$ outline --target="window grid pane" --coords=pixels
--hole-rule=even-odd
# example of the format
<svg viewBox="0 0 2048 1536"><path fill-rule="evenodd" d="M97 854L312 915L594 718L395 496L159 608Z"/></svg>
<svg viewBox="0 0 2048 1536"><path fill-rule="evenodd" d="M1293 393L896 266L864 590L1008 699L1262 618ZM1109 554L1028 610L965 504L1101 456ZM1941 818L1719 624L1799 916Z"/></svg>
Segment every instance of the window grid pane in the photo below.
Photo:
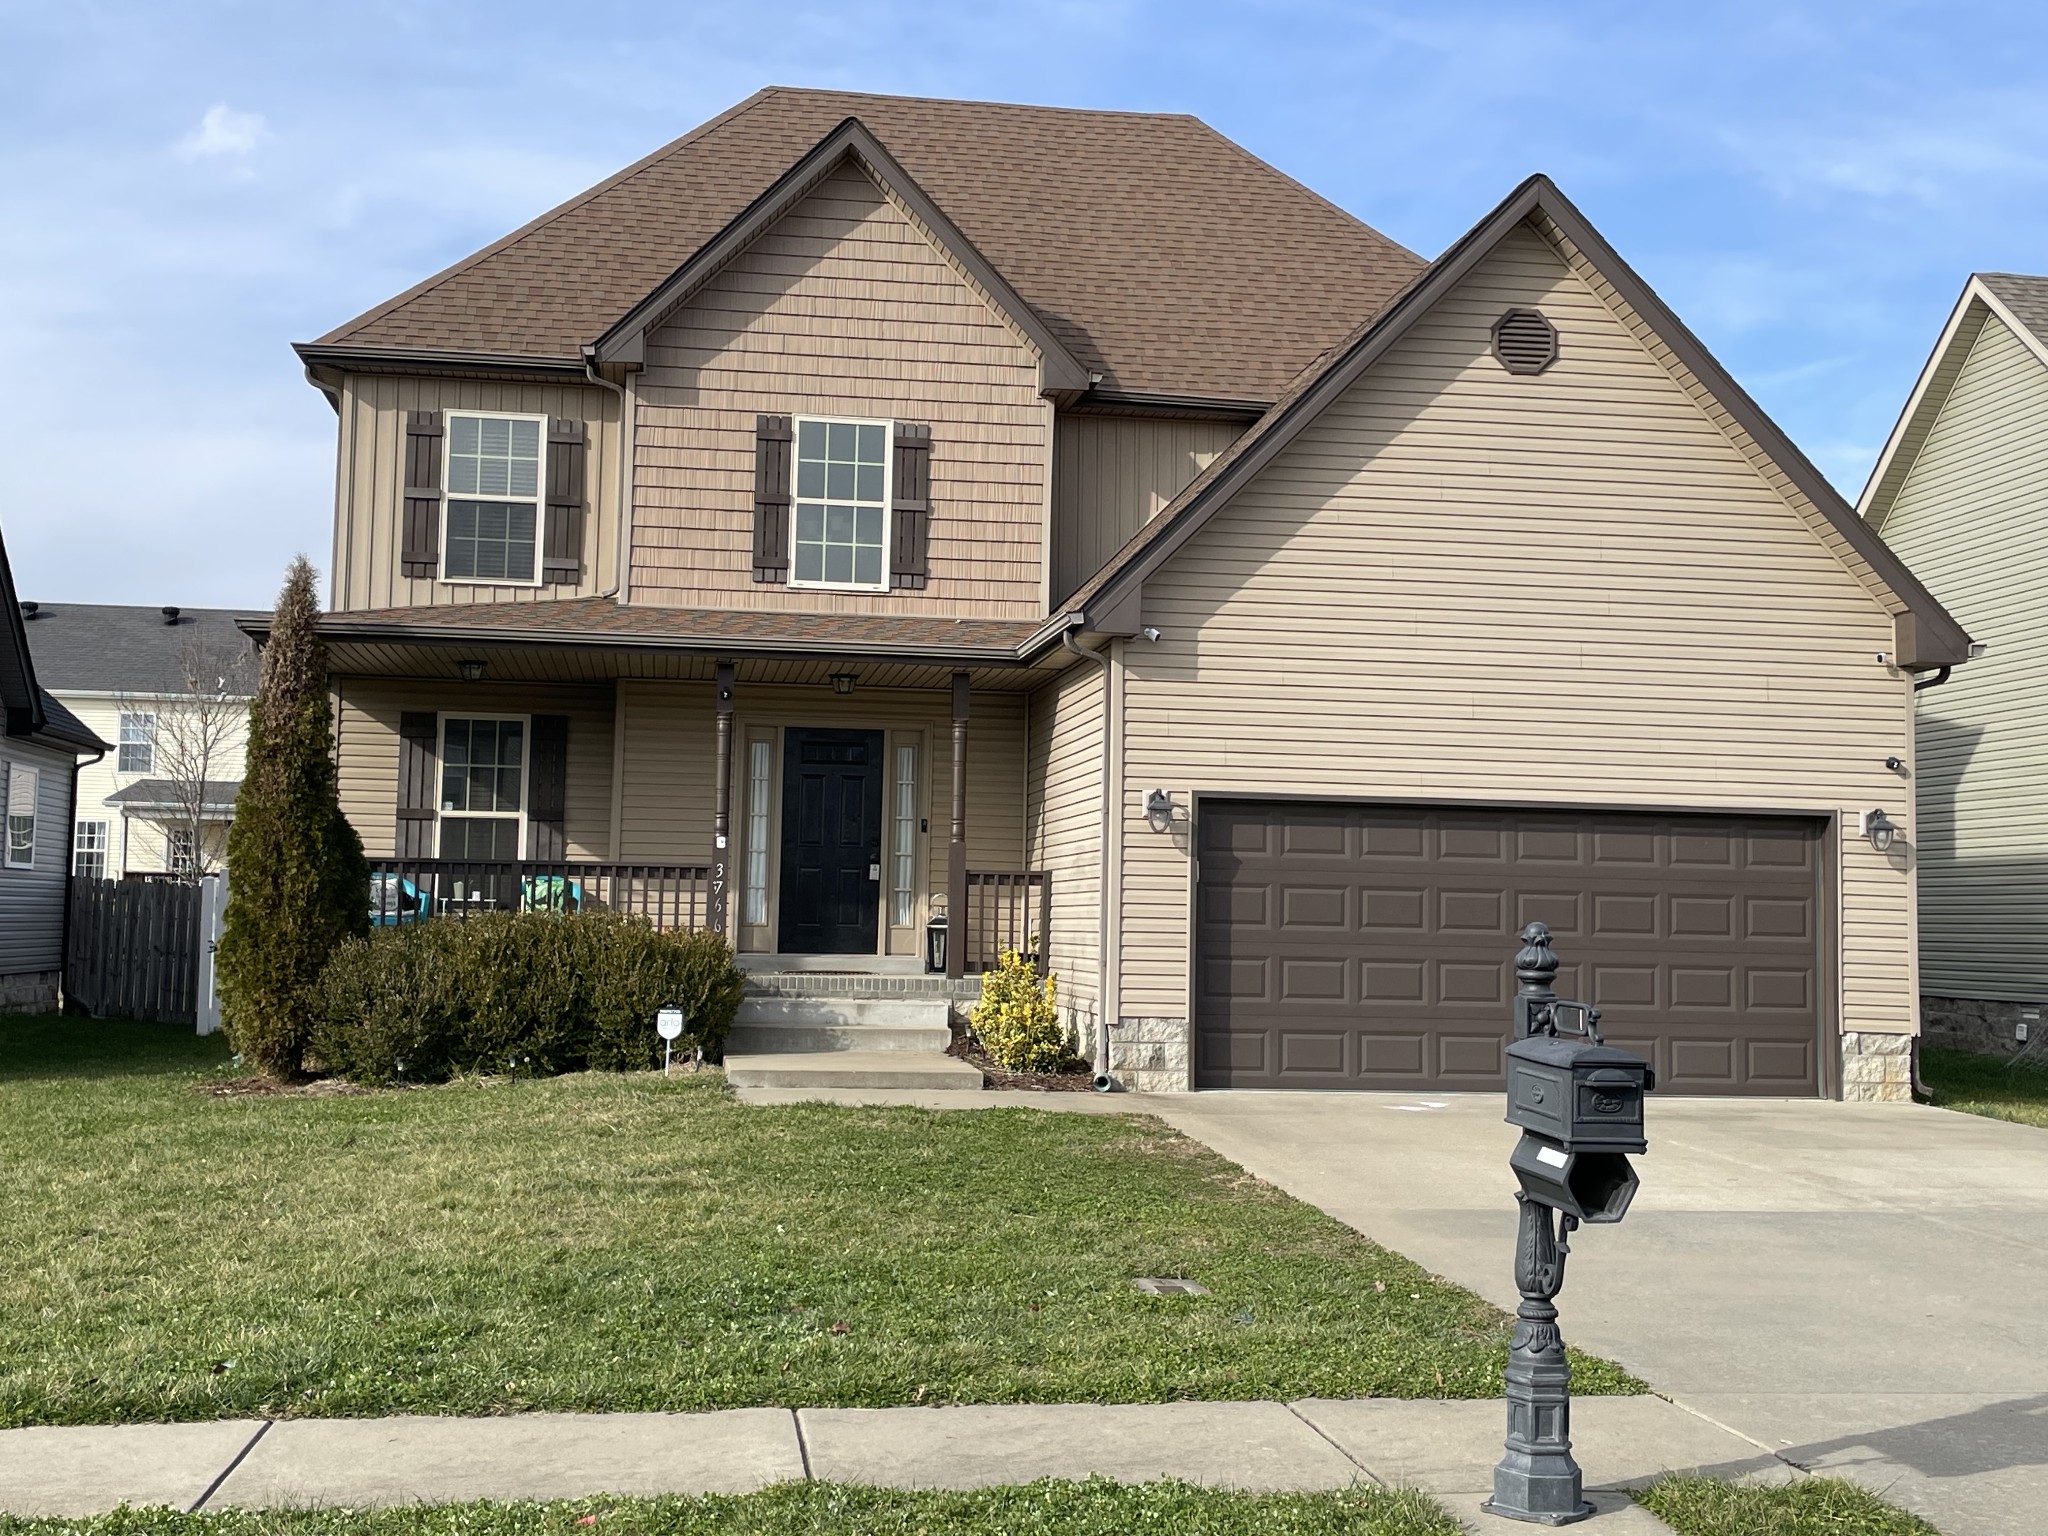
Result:
<svg viewBox="0 0 2048 1536"><path fill-rule="evenodd" d="M531 582L535 578L541 445L537 420L456 415L450 421L445 579Z"/></svg>
<svg viewBox="0 0 2048 1536"><path fill-rule="evenodd" d="M888 423L825 422L800 419L797 430L794 580L838 585L881 586L885 575L882 555Z"/></svg>
<svg viewBox="0 0 2048 1536"><path fill-rule="evenodd" d="M106 878L106 860L108 844L108 824L103 821L81 821L76 824L75 839L74 876L83 879L99 880Z"/></svg>
<svg viewBox="0 0 2048 1536"><path fill-rule="evenodd" d="M515 720L451 719L444 722L441 808L444 813L518 812L520 804L524 722Z"/></svg>
<svg viewBox="0 0 2048 1536"><path fill-rule="evenodd" d="M152 713L122 713L119 718L119 749L117 759L117 771L125 773L149 774L154 770L154 743L156 716Z"/></svg>
<svg viewBox="0 0 2048 1536"><path fill-rule="evenodd" d="M914 916L914 856L916 829L916 753L914 745L901 745L897 752L892 884L892 926L910 926Z"/></svg>
<svg viewBox="0 0 2048 1536"><path fill-rule="evenodd" d="M744 921L749 924L765 924L767 917L767 889L770 777L772 749L768 741L756 741L750 744L746 888Z"/></svg>

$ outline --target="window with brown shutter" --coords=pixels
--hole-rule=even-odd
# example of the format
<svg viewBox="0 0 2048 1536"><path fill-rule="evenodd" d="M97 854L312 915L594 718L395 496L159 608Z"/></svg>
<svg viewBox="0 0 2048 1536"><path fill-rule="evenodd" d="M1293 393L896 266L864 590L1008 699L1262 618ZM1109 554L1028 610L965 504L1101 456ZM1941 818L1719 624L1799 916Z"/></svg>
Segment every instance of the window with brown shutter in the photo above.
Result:
<svg viewBox="0 0 2048 1536"><path fill-rule="evenodd" d="M401 567L403 576L432 579L439 574L443 425L442 413L430 409L407 412Z"/></svg>
<svg viewBox="0 0 2048 1536"><path fill-rule="evenodd" d="M400 714L398 775L394 856L401 858L432 858L435 852L436 802L436 715L432 712L406 712Z"/></svg>
<svg viewBox="0 0 2048 1536"><path fill-rule="evenodd" d="M893 485L891 507L892 524L891 585L897 589L922 590L929 584L928 552L930 513L930 466L932 439L931 426L899 423L895 425Z"/></svg>
<svg viewBox="0 0 2048 1536"><path fill-rule="evenodd" d="M567 741L569 722L567 715L532 715L529 750L528 858L556 862L566 858L565 814Z"/></svg>
<svg viewBox="0 0 2048 1536"><path fill-rule="evenodd" d="M790 416L758 415L757 419L754 517L753 576L757 583L787 583L789 575L789 536L792 501L790 491L793 435Z"/></svg>
<svg viewBox="0 0 2048 1536"><path fill-rule="evenodd" d="M548 442L547 469L548 485L542 579L549 583L575 583L581 578L585 515L586 434L582 422L557 418L551 421Z"/></svg>

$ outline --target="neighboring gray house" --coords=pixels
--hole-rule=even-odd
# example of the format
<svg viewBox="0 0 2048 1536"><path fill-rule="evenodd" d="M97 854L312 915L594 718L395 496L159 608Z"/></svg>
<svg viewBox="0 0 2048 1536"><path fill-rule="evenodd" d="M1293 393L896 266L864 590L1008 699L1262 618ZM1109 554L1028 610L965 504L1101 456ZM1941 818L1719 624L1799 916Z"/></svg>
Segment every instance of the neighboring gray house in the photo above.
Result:
<svg viewBox="0 0 2048 1536"><path fill-rule="evenodd" d="M1971 276L1864 491L1860 512L1954 616L1989 648L1984 657L1916 700L1920 987L1928 1036L2003 1051L2038 1037L2048 990L2048 599L2048 277L1987 273Z"/></svg>
<svg viewBox="0 0 2048 1536"><path fill-rule="evenodd" d="M0 541L0 706L4 706L4 725L0 725L0 810L4 810L4 837L0 837L0 1012L52 1010L59 1000L71 813L78 756L107 751L104 743L38 684L4 547Z"/></svg>
<svg viewBox="0 0 2048 1536"><path fill-rule="evenodd" d="M30 603L20 605L42 684L92 730L114 745L105 758L81 770L71 852L72 873L87 878L117 878L131 874L188 874L220 867L244 764L248 699L256 681L255 649L236 626L237 611L166 606Z"/></svg>

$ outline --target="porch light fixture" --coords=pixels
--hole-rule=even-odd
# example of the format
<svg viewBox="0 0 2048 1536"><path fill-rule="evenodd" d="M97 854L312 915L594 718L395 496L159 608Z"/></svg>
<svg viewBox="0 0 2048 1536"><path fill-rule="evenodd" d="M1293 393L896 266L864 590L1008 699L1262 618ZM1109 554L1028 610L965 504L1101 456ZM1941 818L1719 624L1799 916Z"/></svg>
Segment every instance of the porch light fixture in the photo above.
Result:
<svg viewBox="0 0 2048 1536"><path fill-rule="evenodd" d="M1862 830L1869 840L1874 850L1880 853L1886 852L1892 847L1899 830L1880 807L1864 813Z"/></svg>
<svg viewBox="0 0 2048 1536"><path fill-rule="evenodd" d="M1146 792L1145 813L1149 824L1158 832L1170 829L1174 805L1171 792L1162 788L1155 788Z"/></svg>
<svg viewBox="0 0 2048 1536"><path fill-rule="evenodd" d="M829 675L829 680L834 693L844 696L853 694L859 675L852 672L836 672Z"/></svg>
<svg viewBox="0 0 2048 1536"><path fill-rule="evenodd" d="M472 683L480 681L485 674L486 664L483 660L460 660L458 664L459 675L463 681Z"/></svg>

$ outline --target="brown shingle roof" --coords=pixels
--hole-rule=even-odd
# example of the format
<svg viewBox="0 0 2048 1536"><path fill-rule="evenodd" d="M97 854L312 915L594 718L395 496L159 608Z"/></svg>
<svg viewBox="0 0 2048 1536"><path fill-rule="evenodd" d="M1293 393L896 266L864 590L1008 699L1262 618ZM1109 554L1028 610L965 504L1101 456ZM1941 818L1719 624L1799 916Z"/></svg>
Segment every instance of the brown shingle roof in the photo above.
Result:
<svg viewBox="0 0 2048 1536"><path fill-rule="evenodd" d="M1423 266L1421 260L1191 117L916 99L777 87L765 90L509 236L323 337L320 344L572 359L717 233L844 118L857 116L1108 391L1267 401L1314 356L1379 307Z"/></svg>
<svg viewBox="0 0 2048 1536"><path fill-rule="evenodd" d="M2015 317L2031 331L2038 342L2048 346L2048 277L2001 273L1980 273L1978 279Z"/></svg>

